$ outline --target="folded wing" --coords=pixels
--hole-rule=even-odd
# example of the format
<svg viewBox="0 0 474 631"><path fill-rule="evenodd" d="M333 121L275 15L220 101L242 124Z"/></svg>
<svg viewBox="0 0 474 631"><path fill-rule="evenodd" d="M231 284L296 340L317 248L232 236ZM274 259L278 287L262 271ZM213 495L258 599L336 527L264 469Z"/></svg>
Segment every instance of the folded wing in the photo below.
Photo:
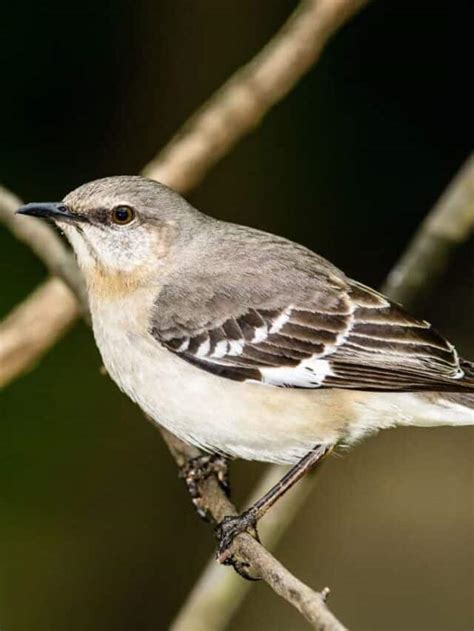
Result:
<svg viewBox="0 0 474 631"><path fill-rule="evenodd" d="M309 388L330 387L392 391L435 390L474 390L474 382L466 376L455 348L435 331L427 322L416 319L375 291L352 281L347 281L346 287L331 298L329 309L319 293L305 303L297 300L293 303L270 308L257 304L220 322L203 327L198 331L182 332L171 337L161 330L156 321L150 330L156 339L172 352L206 371L234 380L260 382L271 386Z"/></svg>

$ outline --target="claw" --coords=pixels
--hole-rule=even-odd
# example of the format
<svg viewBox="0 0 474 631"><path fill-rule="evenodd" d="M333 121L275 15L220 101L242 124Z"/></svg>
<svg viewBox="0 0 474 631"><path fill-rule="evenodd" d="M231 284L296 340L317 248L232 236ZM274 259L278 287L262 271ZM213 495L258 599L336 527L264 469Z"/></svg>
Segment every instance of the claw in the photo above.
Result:
<svg viewBox="0 0 474 631"><path fill-rule="evenodd" d="M248 564L242 562L236 559L230 550L232 544L235 538L240 534L245 532L253 537L258 541L260 541L256 527L257 520L253 512L250 510L236 516L227 516L219 523L215 530L215 533L218 540L218 551L217 558L220 563L226 565L232 565L237 572L243 577L250 580L259 580L251 575L247 572Z"/></svg>
<svg viewBox="0 0 474 631"><path fill-rule="evenodd" d="M216 534L219 545L219 554L225 553L230 547L235 537L244 532L247 532L258 539L256 528L256 520L252 513L245 512L240 515L234 516L227 516L220 522L216 528Z"/></svg>
<svg viewBox="0 0 474 631"><path fill-rule="evenodd" d="M227 460L222 456L214 454L197 457L187 462L180 472L180 476L184 479L196 510L199 516L206 521L211 521L210 514L203 504L199 487L200 483L210 476L215 475L222 489L229 497L230 489L228 475L228 467Z"/></svg>

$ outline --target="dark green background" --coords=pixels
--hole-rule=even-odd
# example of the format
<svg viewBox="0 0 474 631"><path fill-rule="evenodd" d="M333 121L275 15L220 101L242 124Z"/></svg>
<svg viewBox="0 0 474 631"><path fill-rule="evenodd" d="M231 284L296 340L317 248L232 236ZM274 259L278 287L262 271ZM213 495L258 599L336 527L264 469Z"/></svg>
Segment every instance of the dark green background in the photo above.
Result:
<svg viewBox="0 0 474 631"><path fill-rule="evenodd" d="M324 53L323 59L261 126L218 166L189 198L200 208L215 216L272 230L299 241L327 256L351 275L371 285L379 284L411 235L468 154L472 144L472 104L468 89L472 73L472 13L469 2L377 2L341 31ZM89 330L81 323L31 372L3 391L0 402L0 624L1 631L112 631L165 629L214 546L208 529L197 520L158 432L143 420L140 412L99 372L100 361ZM165 143L183 120L272 35L295 4L288 1L146 0L72 4L51 0L41 3L6 3L1 10L0 179L27 201L57 199L83 181L105 175L136 172ZM389 431L330 463L322 470L320 484L277 552L300 577L317 587L332 586L331 605L353 631L465 631L472 628L473 542L472 458L473 436L471 429L404 430ZM446 275L416 308L456 342L465 355L474 357L474 244L472 240L458 252ZM0 311L5 314L47 275L32 254L4 231L0 232ZM231 629L305 629L303 620L258 583ZM242 499L262 466L237 462L233 474L236 497Z"/></svg>

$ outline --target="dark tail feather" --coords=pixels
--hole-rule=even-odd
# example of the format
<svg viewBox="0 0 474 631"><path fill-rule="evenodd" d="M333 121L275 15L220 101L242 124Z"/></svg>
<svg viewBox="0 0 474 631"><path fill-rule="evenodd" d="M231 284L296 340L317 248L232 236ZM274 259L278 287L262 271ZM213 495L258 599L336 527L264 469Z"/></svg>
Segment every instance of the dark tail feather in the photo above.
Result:
<svg viewBox="0 0 474 631"><path fill-rule="evenodd" d="M449 402L464 406L465 407L474 410L474 393L462 393L442 392L442 399L449 401Z"/></svg>
<svg viewBox="0 0 474 631"><path fill-rule="evenodd" d="M461 380L463 384L467 385L469 389L474 389L474 363L467 360L461 359L460 363L461 367L465 374L465 377Z"/></svg>
<svg viewBox="0 0 474 631"><path fill-rule="evenodd" d="M467 360L461 359L460 361L460 365L465 374L465 376L457 382L460 387L465 389L464 391L452 392L454 391L447 392L443 391L440 395L443 400L459 405L471 410L474 410L474 363Z"/></svg>
<svg viewBox="0 0 474 631"><path fill-rule="evenodd" d="M464 359L461 359L461 366L462 368L465 372L467 377L469 377L474 380L474 362L469 361Z"/></svg>

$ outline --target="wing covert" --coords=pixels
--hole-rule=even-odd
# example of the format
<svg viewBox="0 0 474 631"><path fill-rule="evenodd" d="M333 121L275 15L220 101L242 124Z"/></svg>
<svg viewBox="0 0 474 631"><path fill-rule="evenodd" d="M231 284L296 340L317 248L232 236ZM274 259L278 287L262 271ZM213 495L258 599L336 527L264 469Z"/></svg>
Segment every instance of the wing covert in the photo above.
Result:
<svg viewBox="0 0 474 631"><path fill-rule="evenodd" d="M164 338L156 326L151 332L166 348L203 369L220 376L241 381L254 381L273 386L307 388L332 387L368 390L387 390L458 389L461 385L463 373L458 356L453 346L433 330L427 322L412 317L400 307L390 302L377 292L349 280L346 288L331 298L329 309L321 298L314 299L303 305L297 302L275 308L253 307L228 318L215 326L210 325L197 333Z"/></svg>

